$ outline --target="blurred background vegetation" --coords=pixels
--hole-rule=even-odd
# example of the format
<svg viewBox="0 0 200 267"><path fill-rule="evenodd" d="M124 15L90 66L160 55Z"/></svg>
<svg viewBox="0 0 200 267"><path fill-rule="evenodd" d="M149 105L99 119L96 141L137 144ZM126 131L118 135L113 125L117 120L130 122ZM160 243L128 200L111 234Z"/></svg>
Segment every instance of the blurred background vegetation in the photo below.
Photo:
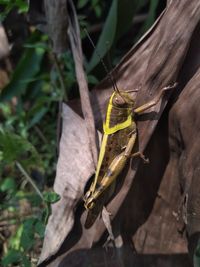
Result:
<svg viewBox="0 0 200 267"><path fill-rule="evenodd" d="M27 16L29 8L28 3L24 0L0 0L0 19L8 37L10 53L8 57L0 60L0 190L0 253L2 260L0 266L35 266L41 249L45 226L50 212L50 203L56 202L59 198L52 190L55 175L58 152L58 143L60 132L58 124L59 104L63 101L69 101L80 96L76 82L73 60L70 50L58 56L52 53L51 42L46 34L40 32L32 25L28 23ZM99 52L110 69L119 62L122 57L151 25L164 8L166 1L150 0L115 0L111 1L101 0L75 0L75 4L81 28L87 28ZM93 48L85 35L84 31L81 31L85 64L90 90L106 75ZM108 65L107 60L108 50L112 61Z"/></svg>

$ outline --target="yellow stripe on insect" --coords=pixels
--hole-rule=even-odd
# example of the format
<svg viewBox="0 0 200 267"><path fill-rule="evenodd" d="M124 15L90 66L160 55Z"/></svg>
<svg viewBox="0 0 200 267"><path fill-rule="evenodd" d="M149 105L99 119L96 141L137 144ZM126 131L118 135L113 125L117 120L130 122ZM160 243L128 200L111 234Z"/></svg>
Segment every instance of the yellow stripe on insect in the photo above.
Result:
<svg viewBox="0 0 200 267"><path fill-rule="evenodd" d="M104 133L108 135L112 134L118 131L126 128L130 126L132 122L132 114L128 115L127 119L123 122L117 124L116 122L115 126L111 127L109 126L110 122L110 118L113 106L112 102L113 100L113 98L115 94L115 92L114 92L111 97L109 102L107 111L106 120L104 124L103 125Z"/></svg>
<svg viewBox="0 0 200 267"><path fill-rule="evenodd" d="M98 162L96 171L94 181L92 185L92 187L91 191L93 192L95 189L97 181L99 174L100 169L102 164L105 153L105 151L107 143L108 135L104 134L103 136L103 140L102 140L100 152Z"/></svg>

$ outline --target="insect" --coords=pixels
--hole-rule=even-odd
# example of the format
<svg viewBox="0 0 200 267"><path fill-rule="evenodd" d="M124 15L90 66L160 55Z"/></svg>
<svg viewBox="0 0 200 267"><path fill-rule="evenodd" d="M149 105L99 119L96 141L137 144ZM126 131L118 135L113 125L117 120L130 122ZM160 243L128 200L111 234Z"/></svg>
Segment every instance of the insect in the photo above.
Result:
<svg viewBox="0 0 200 267"><path fill-rule="evenodd" d="M127 163L128 159L138 157L142 158L145 163L148 163L148 159L139 151L134 153L132 152L137 139L137 127L134 119L134 115L144 112L158 103L166 91L176 86L176 82L174 85L163 88L157 96L151 101L137 108L135 106L135 99L130 94L136 92L139 90L123 91L119 90L114 79L108 70L97 50L95 50L113 86L114 91L109 100L105 122L103 126L104 133L100 150L97 167L94 179L89 189L84 196L84 205L88 212L85 224L85 227L88 228L92 225L101 211L104 205L112 193L112 186L119 175ZM95 46L87 31L85 31L94 49Z"/></svg>
<svg viewBox="0 0 200 267"><path fill-rule="evenodd" d="M104 132L95 176L92 184L89 190L85 195L84 200L85 201L84 206L89 212L86 221L85 226L90 227L98 215L105 201L103 197L107 190L120 174L129 158L141 157L146 164L148 161L140 151L132 153L136 140L137 132L136 122L134 120L134 115L139 114L147 110L157 104L167 90L174 88L176 84L163 88L158 95L151 101L135 109L135 100L131 96L131 91L120 91L115 89L109 101L105 122L103 126Z"/></svg>

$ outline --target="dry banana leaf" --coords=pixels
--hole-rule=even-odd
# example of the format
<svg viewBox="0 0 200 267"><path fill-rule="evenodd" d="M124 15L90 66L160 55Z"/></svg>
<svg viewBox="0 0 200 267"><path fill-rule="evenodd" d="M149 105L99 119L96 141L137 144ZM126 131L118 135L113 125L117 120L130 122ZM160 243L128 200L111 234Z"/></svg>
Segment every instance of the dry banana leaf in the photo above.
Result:
<svg viewBox="0 0 200 267"><path fill-rule="evenodd" d="M28 17L31 24L36 25L37 28L43 32L47 33L52 41L52 47L54 52L58 54L66 51L68 46L67 39L68 22L67 1L65 0L29 0L29 8Z"/></svg>
<svg viewBox="0 0 200 267"><path fill-rule="evenodd" d="M84 188L88 178L94 173L94 166L92 156L89 147L89 141L84 120L81 118L70 108L67 105L63 104L62 113L62 122L63 120L62 134L60 142L60 154L57 166L57 171L54 186L54 190L61 196L61 200L52 206L52 216L50 216L46 230L45 238L43 246L43 252L40 259L46 258L57 251L67 235L72 228L74 223L74 213L76 205L83 195Z"/></svg>
<svg viewBox="0 0 200 267"><path fill-rule="evenodd" d="M8 56L10 51L8 40L5 32L4 28L0 22L0 60L1 60Z"/></svg>

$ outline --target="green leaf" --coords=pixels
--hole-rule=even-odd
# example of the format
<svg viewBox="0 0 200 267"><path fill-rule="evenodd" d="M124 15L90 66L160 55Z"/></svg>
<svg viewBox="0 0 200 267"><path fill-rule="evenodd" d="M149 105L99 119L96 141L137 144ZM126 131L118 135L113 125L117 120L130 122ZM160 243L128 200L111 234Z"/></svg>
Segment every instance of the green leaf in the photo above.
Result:
<svg viewBox="0 0 200 267"><path fill-rule="evenodd" d="M107 17L101 34L100 36L94 52L88 65L88 67L87 71L89 72L98 64L100 60L98 54L100 54L102 58L106 55L107 52L112 46L130 27L132 23L133 17L138 10L146 3L146 0L137 1L135 0L113 0Z"/></svg>
<svg viewBox="0 0 200 267"><path fill-rule="evenodd" d="M13 96L19 96L23 94L27 89L30 82L40 70L41 63L44 56L45 50L44 48L38 47L32 47L30 48L25 48L24 54L22 56L17 66L9 84L3 89L1 94L0 97L0 101L6 101L10 100ZM30 42L36 43L39 38L38 34L36 33L31 36Z"/></svg>
<svg viewBox="0 0 200 267"><path fill-rule="evenodd" d="M52 212L51 205L51 204L55 203L59 201L61 197L56 193L54 192L46 192L42 195L44 195L44 200L46 203L46 207L43 213L43 220L45 225L47 224L49 216L50 216Z"/></svg>
<svg viewBox="0 0 200 267"><path fill-rule="evenodd" d="M39 123L44 116L47 112L49 109L50 103L55 99L49 97L39 96L38 100L35 103L32 107L27 113L27 120L29 121L28 128L29 129L35 125L35 124Z"/></svg>
<svg viewBox="0 0 200 267"><path fill-rule="evenodd" d="M99 0L92 0L91 3L94 8L97 4L98 4Z"/></svg>
<svg viewBox="0 0 200 267"><path fill-rule="evenodd" d="M3 266L7 266L11 264L15 264L19 263L21 259L21 254L22 256L21 252L20 252L16 250L11 249L11 251L10 249L4 258L3 257L2 264Z"/></svg>
<svg viewBox="0 0 200 267"><path fill-rule="evenodd" d="M17 0L13 1L9 0L0 0L0 4L5 8L3 8L3 12L1 11L0 17L0 21L3 21L12 9L17 8L19 13L24 13L28 11L28 2L25 0Z"/></svg>
<svg viewBox="0 0 200 267"><path fill-rule="evenodd" d="M4 6L3 11L1 11L0 16L0 22L2 22L13 8L15 7L15 4L13 2L4 0L1 0L0 4Z"/></svg>
<svg viewBox="0 0 200 267"><path fill-rule="evenodd" d="M45 202L53 204L54 203L58 202L60 199L61 198L60 195L56 194L58 193L52 192L46 192L42 195L44 195L44 198Z"/></svg>
<svg viewBox="0 0 200 267"><path fill-rule="evenodd" d="M31 263L28 258L27 256L23 256L21 260L22 264L22 267L31 267Z"/></svg>
<svg viewBox="0 0 200 267"><path fill-rule="evenodd" d="M80 9L84 7L89 1L90 0L79 0L77 6L78 9Z"/></svg>
<svg viewBox="0 0 200 267"><path fill-rule="evenodd" d="M28 11L28 2L25 0L16 0L15 3L19 11L19 13L23 13Z"/></svg>
<svg viewBox="0 0 200 267"><path fill-rule="evenodd" d="M7 177L9 178L5 178L0 185L0 191L5 192L14 192L16 189L16 183L14 179L14 178Z"/></svg>
<svg viewBox="0 0 200 267"><path fill-rule="evenodd" d="M44 116L47 112L48 110L48 108L43 106L39 111L38 109L38 113L37 111L34 116L31 120L29 124L28 129L29 129L39 122L40 122L40 121Z"/></svg>
<svg viewBox="0 0 200 267"><path fill-rule="evenodd" d="M20 242L21 247L26 251L30 250L33 246L35 242L34 237L34 228L36 221L36 219L34 218L30 218L26 220L25 220L23 224L23 229L21 237Z"/></svg>
<svg viewBox="0 0 200 267"><path fill-rule="evenodd" d="M151 26L154 22L156 18L156 12L159 1L160 0L151 0L150 2L150 6L147 18L144 23L141 30L140 31L136 39L139 39Z"/></svg>
<svg viewBox="0 0 200 267"><path fill-rule="evenodd" d="M37 207L41 205L42 204L42 200L40 196L39 195L35 193L31 193L31 194L26 195L27 200L31 203L32 207Z"/></svg>
<svg viewBox="0 0 200 267"><path fill-rule="evenodd" d="M194 253L193 262L194 260L194 267L200 267L200 241L199 241Z"/></svg>
<svg viewBox="0 0 200 267"><path fill-rule="evenodd" d="M98 5L94 7L94 9L95 13L98 18L101 16L102 12L102 10L100 6Z"/></svg>
<svg viewBox="0 0 200 267"><path fill-rule="evenodd" d="M147 0L139 0L141 1L133 0L118 0L118 4L117 25L117 29L115 39L117 40L130 29L130 27L132 24L133 19L135 15L147 2Z"/></svg>
<svg viewBox="0 0 200 267"><path fill-rule="evenodd" d="M116 32L117 20L117 14L118 0L113 0L112 3L108 16L107 16L103 30L99 38L96 48L88 65L88 72L89 72L98 64L100 60L98 56L99 52L102 58L107 52L110 48L114 41L115 36ZM108 43L108 46L106 46L106 43Z"/></svg>
<svg viewBox="0 0 200 267"><path fill-rule="evenodd" d="M17 230L14 236L11 237L9 241L9 246L10 244L11 249L18 250L20 249L20 241L23 230L23 225L20 225Z"/></svg>
<svg viewBox="0 0 200 267"><path fill-rule="evenodd" d="M45 43L38 41L40 42L34 43L29 43L24 45L25 48L41 48L47 51L50 50L48 45Z"/></svg>
<svg viewBox="0 0 200 267"><path fill-rule="evenodd" d="M3 5L8 5L10 2L10 0L0 0L0 4Z"/></svg>
<svg viewBox="0 0 200 267"><path fill-rule="evenodd" d="M51 205L50 203L46 203L46 207L43 211L42 216L42 222L45 224L43 225L47 225L49 217L50 216L52 212Z"/></svg>
<svg viewBox="0 0 200 267"><path fill-rule="evenodd" d="M39 238L44 238L45 226L46 225L42 222L40 221L37 221L36 225L35 223L35 232L39 234L38 235L41 237Z"/></svg>
<svg viewBox="0 0 200 267"><path fill-rule="evenodd" d="M88 83L94 85L98 84L99 81L98 80L94 75L87 75Z"/></svg>
<svg viewBox="0 0 200 267"><path fill-rule="evenodd" d="M33 145L24 138L13 133L9 132L0 132L0 151L2 151L3 159L7 164L12 164L16 161L20 161L26 168L32 168L30 167L36 166L42 168L41 161L41 159L39 155Z"/></svg>

